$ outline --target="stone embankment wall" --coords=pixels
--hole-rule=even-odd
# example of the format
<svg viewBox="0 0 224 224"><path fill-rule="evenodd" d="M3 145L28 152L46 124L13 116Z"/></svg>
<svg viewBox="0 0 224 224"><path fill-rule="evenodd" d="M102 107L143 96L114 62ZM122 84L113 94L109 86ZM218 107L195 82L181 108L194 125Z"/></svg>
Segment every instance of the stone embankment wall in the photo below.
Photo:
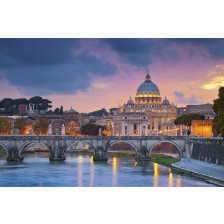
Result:
<svg viewBox="0 0 224 224"><path fill-rule="evenodd" d="M205 141L203 142L199 141L195 141L193 144L193 146L191 158L194 159L207 162L212 163L219 165L224 165L224 144L223 140L218 141L218 140L214 141Z"/></svg>

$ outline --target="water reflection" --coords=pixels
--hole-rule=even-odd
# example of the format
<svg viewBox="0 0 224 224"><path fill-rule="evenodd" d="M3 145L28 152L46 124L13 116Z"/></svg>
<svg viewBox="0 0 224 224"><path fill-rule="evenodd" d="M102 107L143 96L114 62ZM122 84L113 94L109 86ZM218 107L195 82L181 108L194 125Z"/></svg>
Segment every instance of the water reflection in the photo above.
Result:
<svg viewBox="0 0 224 224"><path fill-rule="evenodd" d="M117 159L115 156L113 159L113 185L116 185L117 183Z"/></svg>
<svg viewBox="0 0 224 224"><path fill-rule="evenodd" d="M158 173L159 175L158 170L158 164L156 163L152 164L154 165L154 180L153 184L154 182L154 187L158 187Z"/></svg>
<svg viewBox="0 0 224 224"><path fill-rule="evenodd" d="M25 159L21 162L8 162L4 159L0 157L0 175L1 179L0 183L0 187L34 187L38 186L49 187L87 187L91 186L98 187L108 187L112 186L127 187L169 187L192 187L198 186L202 187L207 186L215 186L191 177L177 175L171 172L168 167L162 166L156 163L150 162L146 163L138 163L131 159L116 157L109 159L109 165L100 162L98 163L93 161L93 157L86 155L82 155L75 153L71 153L65 162L57 162L53 163L49 162L49 158L48 153L40 153L34 154L28 153L24 153Z"/></svg>
<svg viewBox="0 0 224 224"><path fill-rule="evenodd" d="M80 155L78 157L78 187L81 187L82 185L82 169L83 157L84 156Z"/></svg>
<svg viewBox="0 0 224 224"><path fill-rule="evenodd" d="M173 175L170 168L169 169L169 187L173 187Z"/></svg>
<svg viewBox="0 0 224 224"><path fill-rule="evenodd" d="M181 187L181 176L180 175L176 176L179 178L177 178L176 187Z"/></svg>
<svg viewBox="0 0 224 224"><path fill-rule="evenodd" d="M90 187L94 186L93 185L94 177L94 167L93 156L91 156L90 161Z"/></svg>

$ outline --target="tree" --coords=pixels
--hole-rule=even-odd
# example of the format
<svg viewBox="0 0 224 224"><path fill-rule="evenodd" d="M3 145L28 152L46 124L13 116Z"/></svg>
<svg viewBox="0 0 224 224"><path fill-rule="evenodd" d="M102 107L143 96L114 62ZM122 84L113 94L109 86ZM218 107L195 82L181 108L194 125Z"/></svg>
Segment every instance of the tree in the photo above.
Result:
<svg viewBox="0 0 224 224"><path fill-rule="evenodd" d="M140 150L141 154L145 156L145 158L146 158L148 151L146 147L142 147Z"/></svg>
<svg viewBox="0 0 224 224"><path fill-rule="evenodd" d="M60 113L59 111L60 115L63 115L63 106L60 107Z"/></svg>
<svg viewBox="0 0 224 224"><path fill-rule="evenodd" d="M41 134L46 135L48 131L49 122L47 118L40 118L39 124L40 128L40 130Z"/></svg>
<svg viewBox="0 0 224 224"><path fill-rule="evenodd" d="M21 135L25 134L26 126L27 118L22 118L24 117L20 118L17 118L15 122L15 128L19 130L19 132Z"/></svg>
<svg viewBox="0 0 224 224"><path fill-rule="evenodd" d="M181 116L177 118L174 122L175 125L179 125L183 124L187 126L189 128L191 126L191 122L194 120L204 120L205 118L205 116L200 114L194 113L190 114L186 114Z"/></svg>
<svg viewBox="0 0 224 224"><path fill-rule="evenodd" d="M0 134L11 134L12 128L12 124L10 120L6 118L1 118L0 116Z"/></svg>
<svg viewBox="0 0 224 224"><path fill-rule="evenodd" d="M46 135L48 131L49 122L47 118L40 118L38 123L33 124L33 129L35 134L37 135L42 134L42 135Z"/></svg>
<svg viewBox="0 0 224 224"><path fill-rule="evenodd" d="M81 134L85 135L98 136L99 134L99 128L103 129L102 130L102 132L105 128L105 126L103 126L92 124L85 124L87 125L83 125L81 128Z"/></svg>
<svg viewBox="0 0 224 224"><path fill-rule="evenodd" d="M58 108L57 107L54 111L54 114L59 114L60 113L60 109Z"/></svg>
<svg viewBox="0 0 224 224"><path fill-rule="evenodd" d="M34 123L32 128L35 134L38 135L41 133L39 124Z"/></svg>
<svg viewBox="0 0 224 224"><path fill-rule="evenodd" d="M216 115L213 121L213 127L218 134L221 134L222 137L224 137L224 87L220 87L219 90L219 98L218 98L214 100L213 109L216 114Z"/></svg>

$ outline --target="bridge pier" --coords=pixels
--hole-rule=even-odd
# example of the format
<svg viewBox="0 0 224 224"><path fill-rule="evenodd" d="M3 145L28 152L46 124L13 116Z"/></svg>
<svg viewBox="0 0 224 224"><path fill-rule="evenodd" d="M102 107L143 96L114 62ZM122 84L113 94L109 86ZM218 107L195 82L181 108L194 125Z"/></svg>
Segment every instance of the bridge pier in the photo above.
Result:
<svg viewBox="0 0 224 224"><path fill-rule="evenodd" d="M107 153L106 149L102 146L98 146L94 151L93 161L108 161Z"/></svg>
<svg viewBox="0 0 224 224"><path fill-rule="evenodd" d="M67 145L58 141L54 142L49 143L48 148L50 153L50 157L49 160L52 161L64 161L65 159L65 153L67 146Z"/></svg>
<svg viewBox="0 0 224 224"><path fill-rule="evenodd" d="M142 155L141 152L138 151L137 154L136 158L135 156L135 161L150 161L151 159L149 155L149 150L146 154L146 156Z"/></svg>
<svg viewBox="0 0 224 224"><path fill-rule="evenodd" d="M7 151L7 156L6 160L9 161L21 161L25 158L19 154L19 150L15 147L11 148Z"/></svg>

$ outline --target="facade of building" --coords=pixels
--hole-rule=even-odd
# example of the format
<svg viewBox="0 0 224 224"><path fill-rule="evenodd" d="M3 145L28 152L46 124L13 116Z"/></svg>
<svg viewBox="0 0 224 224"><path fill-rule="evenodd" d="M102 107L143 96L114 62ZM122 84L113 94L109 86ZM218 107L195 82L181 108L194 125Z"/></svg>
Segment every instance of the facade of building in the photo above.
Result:
<svg viewBox="0 0 224 224"><path fill-rule="evenodd" d="M148 72L145 80L139 87L136 94L135 103L130 96L130 98L127 102L127 104L125 104L119 108L120 113L114 117L113 122L114 134L127 135L125 130L125 126L127 126L127 133L131 134L139 133L135 135L142 135L143 128L145 125L144 135L162 135L163 131L162 126L166 123L177 118L177 107L172 103L170 103L166 96L162 102L162 97L160 96L160 92L158 87L152 82ZM130 125L127 124L130 123Z"/></svg>
<svg viewBox="0 0 224 224"><path fill-rule="evenodd" d="M64 114L65 124L65 130L67 134L74 135L80 134L80 125L78 121L78 112L71 108L71 109L67 111L66 110Z"/></svg>
<svg viewBox="0 0 224 224"><path fill-rule="evenodd" d="M196 121L192 121L191 130L191 134L194 136L209 137L213 137L212 127L213 123L212 120L194 120Z"/></svg>
<svg viewBox="0 0 224 224"><path fill-rule="evenodd" d="M210 120L214 119L215 115L214 111L212 107L212 104L206 103L208 104L192 105L187 105L186 108L183 112L183 114L186 114L197 113L205 115L205 118L206 120Z"/></svg>

